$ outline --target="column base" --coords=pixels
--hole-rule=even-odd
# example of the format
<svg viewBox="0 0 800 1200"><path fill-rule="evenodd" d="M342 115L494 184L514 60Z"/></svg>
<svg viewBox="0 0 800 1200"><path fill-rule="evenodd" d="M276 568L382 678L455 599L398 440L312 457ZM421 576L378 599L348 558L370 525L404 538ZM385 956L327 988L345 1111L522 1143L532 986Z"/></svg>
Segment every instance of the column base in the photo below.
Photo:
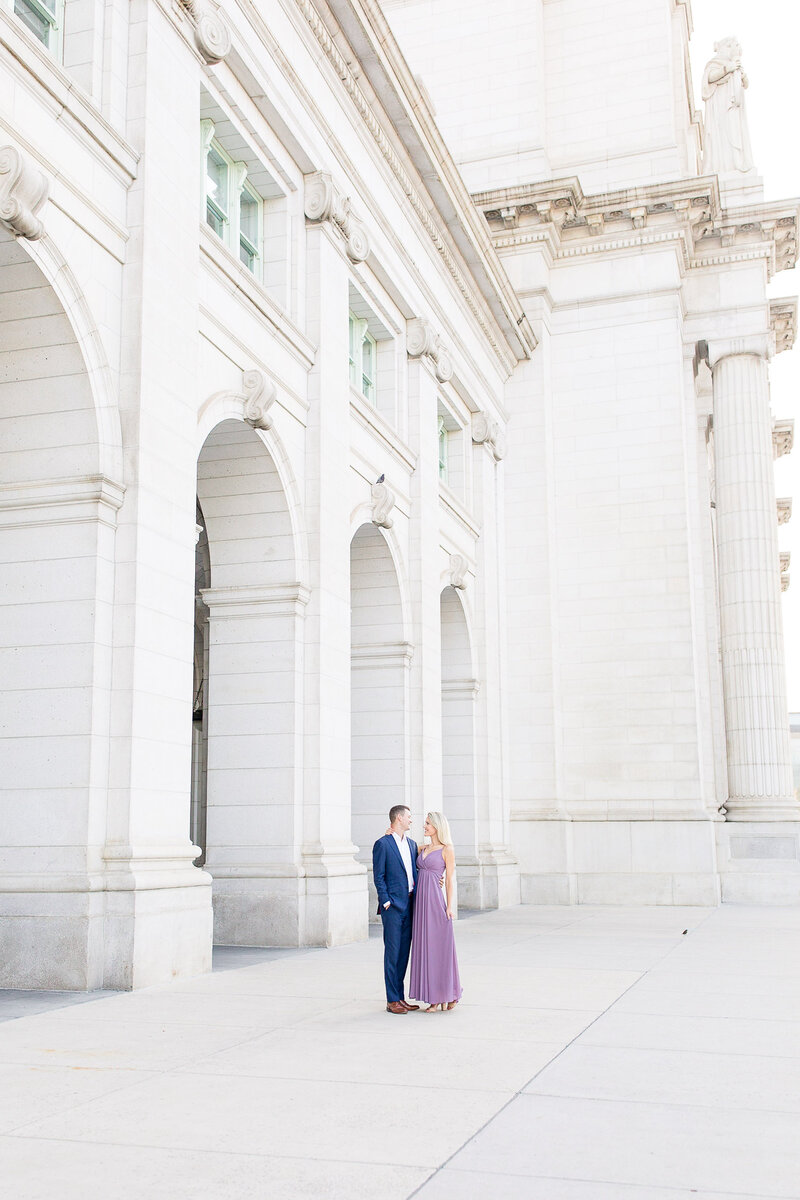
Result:
<svg viewBox="0 0 800 1200"><path fill-rule="evenodd" d="M159 872L159 878L149 883L125 875L125 887L118 873L0 881L0 988L86 991L101 988L130 990L210 971L212 922L210 877L193 867L178 873Z"/></svg>
<svg viewBox="0 0 800 1200"><path fill-rule="evenodd" d="M365 868L354 861L351 853L324 853L305 855L301 864L275 863L256 868L208 867L213 877L214 943L220 945L255 946L333 946L366 939L367 933L367 878Z"/></svg>
<svg viewBox="0 0 800 1200"><path fill-rule="evenodd" d="M767 905L800 904L800 821L744 821L740 818L717 826L716 834L718 865L720 876L723 902Z"/></svg>
<svg viewBox="0 0 800 1200"><path fill-rule="evenodd" d="M458 858L457 865L458 907L464 910L491 910L520 903L520 879L518 862L505 846L493 847L483 847L476 858Z"/></svg>
<svg viewBox="0 0 800 1200"><path fill-rule="evenodd" d="M513 824L513 847L519 859L521 903L557 905L561 904L714 906L721 902L714 841L715 822L702 818L694 820L623 820L587 821L516 819Z"/></svg>

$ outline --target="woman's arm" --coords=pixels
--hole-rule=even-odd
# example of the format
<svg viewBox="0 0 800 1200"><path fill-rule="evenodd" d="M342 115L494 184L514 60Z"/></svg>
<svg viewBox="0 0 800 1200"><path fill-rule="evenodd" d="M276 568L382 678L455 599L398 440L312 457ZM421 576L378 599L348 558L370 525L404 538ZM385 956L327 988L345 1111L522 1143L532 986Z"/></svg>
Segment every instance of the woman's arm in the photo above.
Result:
<svg viewBox="0 0 800 1200"><path fill-rule="evenodd" d="M449 845L444 848L443 855L445 866L446 883L447 905L447 915L450 920L454 919L454 898L455 876L455 857L453 845Z"/></svg>

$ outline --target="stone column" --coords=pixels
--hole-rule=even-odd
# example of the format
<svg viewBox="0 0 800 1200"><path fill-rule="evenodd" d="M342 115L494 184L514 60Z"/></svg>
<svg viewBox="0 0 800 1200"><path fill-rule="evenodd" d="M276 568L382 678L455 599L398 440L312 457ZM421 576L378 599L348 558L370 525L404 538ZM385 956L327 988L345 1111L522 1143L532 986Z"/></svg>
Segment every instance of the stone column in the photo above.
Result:
<svg viewBox="0 0 800 1200"><path fill-rule="evenodd" d="M497 423L486 413L478 412L472 418L474 512L483 531L476 545L476 575L474 601L474 618L481 686L475 699L475 713L478 857L478 895L472 900L475 907L492 908L520 902L519 866L508 845L510 836L504 757L504 637L506 629L503 490L502 462L506 451L505 435ZM462 896L466 905L466 892L462 886Z"/></svg>
<svg viewBox="0 0 800 1200"><path fill-rule="evenodd" d="M328 181L318 175L306 183L306 213L313 222L307 229L308 331L318 350L309 381L306 508L311 590L305 621L304 788L305 809L303 863L306 880L304 943L334 945L365 938L368 930L367 874L365 866L357 862L351 836L350 621L350 388L348 366L348 252L344 229L328 215L334 206L327 200Z"/></svg>
<svg viewBox="0 0 800 1200"><path fill-rule="evenodd" d="M416 468L411 479L411 511L409 569L415 628L415 649L411 669L411 802L415 821L423 819L425 811L440 809L442 804L441 699L440 567L439 492L437 445L437 397L439 385L431 356L409 357L408 380L409 419L412 445L418 455Z"/></svg>
<svg viewBox="0 0 800 1200"><path fill-rule="evenodd" d="M780 595L779 557L767 362L768 344L765 337L733 340L709 345L709 361L713 374L720 621L728 771L728 821L762 821L797 820L800 813L792 791Z"/></svg>

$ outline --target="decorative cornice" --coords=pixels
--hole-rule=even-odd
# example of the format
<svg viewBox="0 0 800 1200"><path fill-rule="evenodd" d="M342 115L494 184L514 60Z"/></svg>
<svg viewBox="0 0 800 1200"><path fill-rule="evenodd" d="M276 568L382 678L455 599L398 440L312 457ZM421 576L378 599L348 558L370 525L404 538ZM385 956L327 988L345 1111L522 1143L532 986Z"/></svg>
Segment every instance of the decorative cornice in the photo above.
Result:
<svg viewBox="0 0 800 1200"><path fill-rule="evenodd" d="M32 240L40 239L44 232L44 226L36 215L45 203L49 193L49 182L43 174L29 164L16 147L9 145L0 148L0 221L16 235Z"/></svg>
<svg viewBox="0 0 800 1200"><path fill-rule="evenodd" d="M231 34L225 18L220 8L211 0L181 0L182 5L193 19L195 34L195 43L202 57L208 65L215 65L227 56L231 48Z"/></svg>
<svg viewBox="0 0 800 1200"><path fill-rule="evenodd" d="M722 207L716 176L709 176L585 197L577 177L476 193L472 199L483 212L499 248L529 243L548 229L554 237L556 258L648 245L681 236L687 266L717 265L766 257L771 273L795 266L798 251L797 240L800 205L774 202L728 210Z"/></svg>
<svg viewBox="0 0 800 1200"><path fill-rule="evenodd" d="M792 512L792 497L787 498L778 498L776 502L777 508L777 519L779 525L788 523L791 518Z"/></svg>
<svg viewBox="0 0 800 1200"><path fill-rule="evenodd" d="M505 456L505 438L498 423L489 417L484 412L480 411L472 415L472 442L478 445L485 445L492 453L496 461L500 461Z"/></svg>
<svg viewBox="0 0 800 1200"><path fill-rule="evenodd" d="M496 331L475 299L475 288L469 284L430 211L431 202L417 190L374 112L374 105L359 85L348 61L344 58L324 24L312 0L295 0L296 5L356 108L367 129L449 272L463 298L493 349L510 375L516 362L498 340ZM524 348L523 357L530 353L536 344L536 339L526 320L518 299L506 280L497 277L503 274L501 264L492 264L493 282L501 299L509 325L516 326L515 333Z"/></svg>
<svg viewBox="0 0 800 1200"><path fill-rule="evenodd" d="M390 490L382 479L371 486L372 521L376 526L388 529L393 527L393 519L389 515L395 504L396 498L394 493Z"/></svg>
<svg viewBox="0 0 800 1200"><path fill-rule="evenodd" d="M406 346L408 355L414 358L428 357L432 363L437 379L443 383L451 379L453 372L452 360L430 321L422 318L415 318L408 321Z"/></svg>
<svg viewBox="0 0 800 1200"><path fill-rule="evenodd" d="M308 220L317 223L329 222L344 238L348 257L355 263L364 261L369 253L369 240L363 224L354 217L349 198L343 195L334 185L331 176L324 172L318 172L305 176L305 214Z"/></svg>
<svg viewBox="0 0 800 1200"><path fill-rule="evenodd" d="M467 559L462 555L456 553L450 555L449 562L449 572L450 586L458 590L463 590L467 587L466 580L466 576L469 569L469 564Z"/></svg>
<svg viewBox="0 0 800 1200"><path fill-rule="evenodd" d="M775 353L791 349L796 339L797 329L798 301L797 297L774 299L769 301L770 327L775 339Z"/></svg>
<svg viewBox="0 0 800 1200"><path fill-rule="evenodd" d="M772 434L773 444L773 452L774 458L778 458L790 453L793 447L794 420L790 419L779 420L774 422Z"/></svg>

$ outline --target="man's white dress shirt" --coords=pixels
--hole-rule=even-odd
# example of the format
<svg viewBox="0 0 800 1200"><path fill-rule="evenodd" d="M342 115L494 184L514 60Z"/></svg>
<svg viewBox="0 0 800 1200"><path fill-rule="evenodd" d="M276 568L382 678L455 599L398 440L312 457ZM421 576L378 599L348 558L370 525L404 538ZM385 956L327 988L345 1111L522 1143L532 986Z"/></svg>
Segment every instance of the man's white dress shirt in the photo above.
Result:
<svg viewBox="0 0 800 1200"><path fill-rule="evenodd" d="M399 849L408 878L408 888L410 894L413 891L414 883L410 848L407 837L399 835L393 831L392 835Z"/></svg>

